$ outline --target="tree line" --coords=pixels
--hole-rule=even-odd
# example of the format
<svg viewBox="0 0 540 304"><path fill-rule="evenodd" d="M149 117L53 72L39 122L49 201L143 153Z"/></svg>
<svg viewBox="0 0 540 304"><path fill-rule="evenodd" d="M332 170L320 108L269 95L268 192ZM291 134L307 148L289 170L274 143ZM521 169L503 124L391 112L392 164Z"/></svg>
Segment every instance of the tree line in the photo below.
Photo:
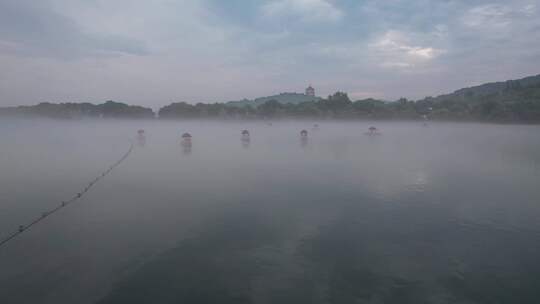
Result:
<svg viewBox="0 0 540 304"><path fill-rule="evenodd" d="M470 92L462 94L452 94L435 97L429 97L416 101L409 100L405 98L390 102L370 98L352 101L345 92L337 92L324 99L310 102L281 104L275 100L270 100L256 107L246 106L241 107L231 106L223 103L203 104L205 103L190 104L185 102L173 103L160 109L158 116L163 119L208 118L239 119L251 118L282 119L292 118L345 119L393 119L412 120L419 119L442 120L475 121L519 122L536 123L540 122L540 84L532 87L522 88L510 87L500 92L489 94L477 94Z"/></svg>
<svg viewBox="0 0 540 304"><path fill-rule="evenodd" d="M91 103L52 103L46 102L31 106L20 106L16 107L0 108L0 116L29 117L43 117L63 119L72 119L89 117L92 118L154 118L155 116L152 109L139 106L129 105L123 103L111 101L104 102L106 103L96 105Z"/></svg>
<svg viewBox="0 0 540 304"><path fill-rule="evenodd" d="M540 123L540 76L534 76L521 80L490 84L459 90L453 93L436 97L428 97L415 101L402 98L396 101L390 102L370 98L352 101L345 92L337 92L325 98L305 102L283 104L274 99L269 100L257 106L228 103L193 103L182 102L172 103L159 109L157 117L161 119L298 119L305 118L328 119L397 119L410 120L419 119L442 120ZM54 118L98 117L103 118L153 118L157 115L149 108L134 106L112 101L108 101L102 104L95 105L90 103L43 103L33 106L23 106L8 108L0 108L0 115L31 116L44 116Z"/></svg>

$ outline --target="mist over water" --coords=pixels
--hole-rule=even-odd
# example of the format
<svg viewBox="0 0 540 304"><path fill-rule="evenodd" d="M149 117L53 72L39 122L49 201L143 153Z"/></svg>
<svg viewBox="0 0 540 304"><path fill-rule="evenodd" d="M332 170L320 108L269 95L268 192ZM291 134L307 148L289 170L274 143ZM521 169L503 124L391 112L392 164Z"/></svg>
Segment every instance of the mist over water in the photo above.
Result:
<svg viewBox="0 0 540 304"><path fill-rule="evenodd" d="M388 122L274 121L271 125L260 121L238 122L185 121L181 122L145 121L57 121L1 120L0 125L0 238L81 190L129 149L131 139L136 145L132 155L76 202L0 248L0 303L537 303L540 296L540 126L434 123L426 127L414 122ZM191 149L181 146L181 135L188 131L192 136ZM137 145L137 129L145 129L146 145ZM374 124L383 135L369 136L363 134ZM249 130L250 142L240 140L243 129ZM309 138L303 142L299 133L307 129Z"/></svg>

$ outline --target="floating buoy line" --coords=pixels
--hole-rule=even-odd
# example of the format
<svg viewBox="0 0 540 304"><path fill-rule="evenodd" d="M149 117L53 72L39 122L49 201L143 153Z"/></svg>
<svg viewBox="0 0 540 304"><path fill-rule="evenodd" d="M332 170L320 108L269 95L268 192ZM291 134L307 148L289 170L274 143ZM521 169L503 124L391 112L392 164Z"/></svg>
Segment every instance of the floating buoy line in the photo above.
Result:
<svg viewBox="0 0 540 304"><path fill-rule="evenodd" d="M134 146L132 142L130 142L130 146L128 150L121 158L111 165L110 165L108 169L100 174L93 180L81 191L77 193L71 198L69 200L63 201L56 207L50 210L44 212L38 217L33 220L29 223L25 225L20 225L17 230L6 237L0 240L0 247L5 245L11 240L17 237L34 226L47 218L57 212L80 199L98 182L106 176L113 170L118 166L130 155L133 150Z"/></svg>
<svg viewBox="0 0 540 304"><path fill-rule="evenodd" d="M56 207L43 213L26 225L20 225L17 230L6 237L0 240L0 247L28 230L33 226L44 220L48 217L59 211L63 208L83 197L93 186L107 175L118 166L130 155L134 148L134 144L130 140L130 146L127 152L118 160L110 166L107 170L103 172L93 180L81 191L77 193L71 198L69 200L63 201ZM192 138L191 134L186 132L181 136L182 138L181 144L184 149L184 153L189 154L191 153L192 142ZM146 142L145 131L141 129L137 131L137 139L140 146L144 146ZM248 147L250 140L250 134L248 130L243 130L241 139L244 147ZM300 132L301 141L303 146L306 146L308 141L308 131L304 129ZM368 135L381 135L376 127L371 126L365 134ZM319 130L319 124L313 124L313 130Z"/></svg>

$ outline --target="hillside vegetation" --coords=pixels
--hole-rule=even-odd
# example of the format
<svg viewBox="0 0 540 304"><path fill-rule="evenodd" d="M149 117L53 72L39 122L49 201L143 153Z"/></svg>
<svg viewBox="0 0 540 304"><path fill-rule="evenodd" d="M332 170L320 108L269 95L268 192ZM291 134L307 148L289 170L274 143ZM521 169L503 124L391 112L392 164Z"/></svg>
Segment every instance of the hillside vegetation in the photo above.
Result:
<svg viewBox="0 0 540 304"><path fill-rule="evenodd" d="M90 117L103 118L154 118L154 114L151 109L112 101L108 101L102 104L95 105L91 103L50 103L46 102L31 106L23 106L4 108L0 108L0 115L22 117L36 117L36 116L52 118L67 118L71 119L76 118Z"/></svg>
<svg viewBox="0 0 540 304"><path fill-rule="evenodd" d="M442 120L540 123L540 75L515 80L485 84L478 86L461 89L449 94L414 101L403 98L390 102L371 98L353 101L343 92L337 92L325 98L311 97L303 94L287 93L249 100L221 103L196 103L182 102L172 103L159 109L159 119L218 118L222 119L289 118L348 119L419 119ZM110 101L105 103L97 105L86 103L41 103L35 106L23 106L0 109L0 115L19 116L42 116L56 118L100 117L105 118L154 118L152 109Z"/></svg>

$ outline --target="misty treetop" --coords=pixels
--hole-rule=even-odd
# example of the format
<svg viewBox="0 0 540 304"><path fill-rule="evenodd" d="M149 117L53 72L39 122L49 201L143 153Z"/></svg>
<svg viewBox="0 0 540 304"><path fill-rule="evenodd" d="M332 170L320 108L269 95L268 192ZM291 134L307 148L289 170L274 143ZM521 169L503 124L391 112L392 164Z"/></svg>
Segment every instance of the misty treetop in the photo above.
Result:
<svg viewBox="0 0 540 304"><path fill-rule="evenodd" d="M237 119L257 119L262 118L281 119L309 118L326 119L416 119L478 121L513 122L540 123L540 75L516 80L486 84L479 86L462 89L449 94L412 101L404 98L391 102L371 98L353 101L343 92L337 92L325 98L307 98L305 102L298 94L284 93L275 98L265 97L251 101L220 103L197 103L179 102L170 104L159 109L158 115L159 119L196 119L200 118ZM42 116L56 118L98 117L107 118L155 118L152 109L112 101L108 101L97 106L89 103L41 103L35 106L24 106L0 109L0 114L24 116ZM276 99L292 101L285 103Z"/></svg>
<svg viewBox="0 0 540 304"><path fill-rule="evenodd" d="M241 103L220 103L208 104L198 103L194 105L184 102L171 104L160 109L159 118L315 118L354 119L421 119L426 118L434 120L487 121L540 123L540 75L516 80L484 84L479 86L461 89L453 93L434 97L429 97L416 101L408 100L404 98L391 102L369 98L355 101L351 101L347 94L343 92L336 92L325 99L319 98L311 101L282 103L275 99L270 99L261 104L245 102Z"/></svg>
<svg viewBox="0 0 540 304"><path fill-rule="evenodd" d="M225 104L240 107L248 105L254 107L258 107L266 102L271 100L275 100L282 104L289 104L287 103L297 104L305 102L317 101L321 99L320 97L312 96L304 94L298 93L282 93L274 95L265 97L261 97L253 99L254 100L245 99L238 101L230 101Z"/></svg>
<svg viewBox="0 0 540 304"><path fill-rule="evenodd" d="M45 102L32 106L24 106L5 108L0 108L0 115L6 115L22 117L32 117L37 116L53 118L81 118L85 117L106 118L154 118L154 112L149 108L111 101L104 102L106 103L96 105L91 103L53 103Z"/></svg>

